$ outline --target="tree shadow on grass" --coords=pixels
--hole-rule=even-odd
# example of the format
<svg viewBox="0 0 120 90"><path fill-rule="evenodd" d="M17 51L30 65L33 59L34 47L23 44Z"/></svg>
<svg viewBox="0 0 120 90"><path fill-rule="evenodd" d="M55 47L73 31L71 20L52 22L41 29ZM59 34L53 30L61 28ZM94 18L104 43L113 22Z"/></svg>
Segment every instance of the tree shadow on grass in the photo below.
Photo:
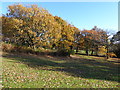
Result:
<svg viewBox="0 0 120 90"><path fill-rule="evenodd" d="M31 55L11 54L7 55L3 55L3 57L11 59L17 61L15 62L20 62L25 64L29 66L29 67L36 68L40 70L41 69L45 70L60 71L65 72L69 75L76 77L78 77L94 79L106 80L120 82L119 75L120 77L120 75L118 71L119 66L113 63L114 62L110 62L104 61L106 62L100 62L93 59L91 61L91 59L75 58L65 58L65 61L62 63L55 62L55 61L49 58L45 58L44 56L44 58ZM46 67L47 68L42 68L42 67ZM57 59L56 60L57 62ZM49 68L50 67L52 68Z"/></svg>
<svg viewBox="0 0 120 90"><path fill-rule="evenodd" d="M5 55L2 55L2 57L6 57L6 58L14 60L19 63L20 62L25 64L31 67L45 66L58 66L59 63L56 63L49 60L47 60L43 58L39 58L33 55L19 54L9 54Z"/></svg>

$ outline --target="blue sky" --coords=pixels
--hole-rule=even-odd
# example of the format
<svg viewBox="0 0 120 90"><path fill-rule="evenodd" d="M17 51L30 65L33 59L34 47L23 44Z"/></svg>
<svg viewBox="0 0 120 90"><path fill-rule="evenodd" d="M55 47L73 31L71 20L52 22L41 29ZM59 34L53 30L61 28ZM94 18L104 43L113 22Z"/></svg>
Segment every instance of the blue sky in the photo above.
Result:
<svg viewBox="0 0 120 90"><path fill-rule="evenodd" d="M91 29L95 26L98 26L98 28L101 28L106 30L107 29L110 31L114 32L114 33L118 31L118 2L32 2L34 3L26 2L22 3L25 4L38 4L36 5L41 6L46 9L53 15L59 16L70 23L77 27L81 30L86 29L90 30ZM7 11L7 6L15 3L11 2L2 2L2 12L4 15Z"/></svg>

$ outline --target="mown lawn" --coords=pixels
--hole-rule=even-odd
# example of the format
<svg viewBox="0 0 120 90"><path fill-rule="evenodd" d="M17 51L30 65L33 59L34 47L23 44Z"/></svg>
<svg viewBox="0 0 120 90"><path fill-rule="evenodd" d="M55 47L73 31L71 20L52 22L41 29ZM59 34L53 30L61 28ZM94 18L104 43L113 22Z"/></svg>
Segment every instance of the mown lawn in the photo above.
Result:
<svg viewBox="0 0 120 90"><path fill-rule="evenodd" d="M3 69L3 81L2 83L4 88L118 88L120 84L119 79L120 74L118 71L120 61L116 59L115 60L113 59L106 60L102 57L89 56L81 55L72 55L71 58L59 57L45 56L41 56L22 54L13 54L3 53L2 63Z"/></svg>

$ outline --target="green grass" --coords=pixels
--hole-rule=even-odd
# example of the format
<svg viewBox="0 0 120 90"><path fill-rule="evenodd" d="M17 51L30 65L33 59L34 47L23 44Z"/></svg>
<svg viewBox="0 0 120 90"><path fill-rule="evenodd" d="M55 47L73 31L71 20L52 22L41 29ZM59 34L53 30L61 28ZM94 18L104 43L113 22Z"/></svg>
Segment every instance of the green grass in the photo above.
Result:
<svg viewBox="0 0 120 90"><path fill-rule="evenodd" d="M12 54L4 53L3 56L2 60L3 62L3 83L2 83L4 88L117 88L119 85L120 84L118 78L120 75L118 72L119 63L107 61L100 57L86 56L86 57L83 55L74 55L70 58L58 57L38 56L34 55L16 54Z"/></svg>

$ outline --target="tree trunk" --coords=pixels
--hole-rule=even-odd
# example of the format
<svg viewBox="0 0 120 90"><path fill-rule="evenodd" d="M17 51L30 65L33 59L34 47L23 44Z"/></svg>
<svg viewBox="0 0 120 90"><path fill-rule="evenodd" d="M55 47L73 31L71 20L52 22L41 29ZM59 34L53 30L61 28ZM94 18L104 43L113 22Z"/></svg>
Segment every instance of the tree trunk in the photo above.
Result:
<svg viewBox="0 0 120 90"><path fill-rule="evenodd" d="M87 48L86 53L86 55L89 55L88 50Z"/></svg>
<svg viewBox="0 0 120 90"><path fill-rule="evenodd" d="M78 53L78 45L76 48L76 53Z"/></svg>
<svg viewBox="0 0 120 90"><path fill-rule="evenodd" d="M93 55L94 50L92 50L91 55Z"/></svg>
<svg viewBox="0 0 120 90"><path fill-rule="evenodd" d="M108 60L109 56L108 54L109 52L109 48L108 37L106 40L107 43L106 44L107 53L106 51L106 57Z"/></svg>
<svg viewBox="0 0 120 90"><path fill-rule="evenodd" d="M98 47L96 47L96 52L95 53L97 57L98 55Z"/></svg>
<svg viewBox="0 0 120 90"><path fill-rule="evenodd" d="M70 46L70 50L74 49L73 48L73 46Z"/></svg>
<svg viewBox="0 0 120 90"><path fill-rule="evenodd" d="M107 50L106 57L108 60L109 56L108 53L109 53L108 44L106 48Z"/></svg>

